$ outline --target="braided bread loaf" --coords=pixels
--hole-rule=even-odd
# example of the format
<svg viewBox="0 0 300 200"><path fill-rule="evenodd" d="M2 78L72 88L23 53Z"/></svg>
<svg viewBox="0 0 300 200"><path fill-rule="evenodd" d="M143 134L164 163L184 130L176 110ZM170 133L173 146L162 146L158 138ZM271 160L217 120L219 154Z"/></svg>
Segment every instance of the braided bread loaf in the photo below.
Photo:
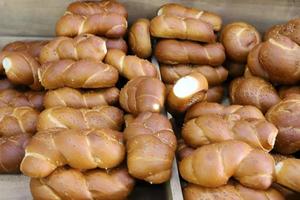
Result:
<svg viewBox="0 0 300 200"><path fill-rule="evenodd" d="M201 73L195 72L181 78L176 82L174 86L168 94L167 99L167 104L170 111L174 113L182 113L186 111L189 107L198 102L200 102L206 99L206 93L208 89L208 83L206 79Z"/></svg>
<svg viewBox="0 0 300 200"><path fill-rule="evenodd" d="M67 107L55 107L44 110L39 116L37 124L37 129L38 131L42 130L46 130L50 128L61 128L78 129L82 130L83 129L91 129L108 128L116 130L120 130L124 122L123 115L123 111L117 108L112 106L108 106L104 105L104 106L95 107L91 109L78 109Z"/></svg>
<svg viewBox="0 0 300 200"><path fill-rule="evenodd" d="M157 77L157 70L155 66L150 62L147 60L139 58L136 56L129 56L131 55L126 56L126 55L123 51L116 49L111 49L113 50L109 50L105 58L105 62L113 66L117 69L118 69L119 73L125 77L130 80L131 79L141 76Z"/></svg>
<svg viewBox="0 0 300 200"><path fill-rule="evenodd" d="M193 147L197 147L226 140L239 140L243 141L251 146L268 152L272 150L274 146L275 141L278 131L274 125L263 119L243 120L233 120L227 119L218 115L204 115L194 119L192 119L186 122L182 130L182 136L187 144Z"/></svg>
<svg viewBox="0 0 300 200"><path fill-rule="evenodd" d="M128 124L124 131L124 136L126 141L127 153L127 163L129 172L133 177L144 180L153 184L157 184L162 183L170 179L172 168L172 164L176 148L176 138L173 132L172 127L168 119L163 115L156 113L145 112L140 114Z"/></svg>
<svg viewBox="0 0 300 200"><path fill-rule="evenodd" d="M206 65L189 65L185 64L173 65L167 65L162 64L160 67L161 76L164 83L173 84L179 79L184 76L188 75L194 72L198 72L205 76L210 87L211 86L219 85L222 83L226 80L228 75L228 71L222 66L214 67Z"/></svg>
<svg viewBox="0 0 300 200"><path fill-rule="evenodd" d="M72 88L70 88L64 87L66 88L61 88L54 90L49 90L45 95L44 100L44 104L45 108L49 108L59 106L63 106L75 108L92 108L97 106L108 105L113 105L118 102L119 98L119 90L115 87L104 89L100 89L95 91L83 92L80 91ZM1 91L0 93L0 100L1 98Z"/></svg>
<svg viewBox="0 0 300 200"><path fill-rule="evenodd" d="M26 106L34 108L38 110L41 110L43 107L43 98L44 94L41 92L28 91L26 92L20 92L16 90L12 89L6 89L4 90L0 90L0 107L17 107Z"/></svg>
<svg viewBox="0 0 300 200"><path fill-rule="evenodd" d="M272 84L271 84L263 79L258 77L252 77L248 78L238 78L234 80L230 83L229 94L230 92L230 99L232 103L232 104L247 105L251 105L255 106L260 109L263 113L267 112L269 108L276 104L281 100Z"/></svg>
<svg viewBox="0 0 300 200"><path fill-rule="evenodd" d="M225 51L223 45L220 43L216 43L212 44L202 45L198 43L189 41L182 41L170 39L165 39L159 41L156 46L154 53L159 62L166 64L192 64L205 65L218 66L222 64L225 60Z"/></svg>
<svg viewBox="0 0 300 200"><path fill-rule="evenodd" d="M28 142L30 138L29 134L18 134L16 135L0 137L0 174L5 173L18 173L20 164L24 156L25 152L25 147Z"/></svg>
<svg viewBox="0 0 300 200"><path fill-rule="evenodd" d="M3 59L12 52L20 52L27 53L33 57L36 58L38 58L41 50L43 47L45 45L49 42L47 41L17 41L10 43L5 46L0 53L0 73L1 75L4 71L2 63Z"/></svg>
<svg viewBox="0 0 300 200"><path fill-rule="evenodd" d="M300 174L299 170L300 164L300 159L290 158L289 158L277 163L275 167L276 171L276 179L277 183L278 183L293 190L297 192L300 192Z"/></svg>
<svg viewBox="0 0 300 200"><path fill-rule="evenodd" d="M36 131L36 127L39 114L40 113L30 107L4 107L0 108L0 136L8 136L20 134L28 134L33 135Z"/></svg>
<svg viewBox="0 0 300 200"><path fill-rule="evenodd" d="M106 43L106 47L108 50L113 49L118 49L122 51L126 54L128 49L126 41L122 38L112 39L114 38L102 38L105 39Z"/></svg>
<svg viewBox="0 0 300 200"><path fill-rule="evenodd" d="M130 46L130 47L134 54L141 58L147 58L151 56L152 52L151 40L150 31L150 22L148 19L142 18L134 22L129 30L128 39Z"/></svg>
<svg viewBox="0 0 300 200"><path fill-rule="evenodd" d="M109 65L99 62L88 60L72 61L74 60L61 60L54 62L46 63L40 68L38 70L39 79L42 85L47 89L54 89L63 87L82 88L100 88L111 87L115 85L118 80L118 71L113 67Z"/></svg>
<svg viewBox="0 0 300 200"><path fill-rule="evenodd" d="M138 77L131 80L121 89L120 94L120 99L119 99L121 107L126 111L135 115L139 113L148 111L151 112L160 112L164 106L164 104L166 93L166 89L163 83L159 80L155 78L147 77Z"/></svg>
<svg viewBox="0 0 300 200"><path fill-rule="evenodd" d="M275 147L276 151L277 151L283 154L289 154L294 153L300 150L300 121L299 123L300 117L300 95L290 95L281 101L277 104L270 108L266 115L267 120L274 124L279 130L278 135L276 139Z"/></svg>
<svg viewBox="0 0 300 200"><path fill-rule="evenodd" d="M152 36L155 37L163 38L192 40L195 41L211 43L215 42L216 38L213 28L210 24L204 21L198 19L188 18L184 18L173 15L158 15L151 20L150 25L150 31Z"/></svg>
<svg viewBox="0 0 300 200"><path fill-rule="evenodd" d="M187 200L216 200L220 199L225 200L283 200L285 199L283 195L278 191L272 187L266 190L257 190L245 187L244 186L240 184L235 183L233 184L229 184L216 188L207 188L199 186L193 184L189 184L183 189L184 199Z"/></svg>
<svg viewBox="0 0 300 200"><path fill-rule="evenodd" d="M186 7L182 5L174 3L168 3L164 5L158 10L157 16L158 15L173 15L185 18L189 18L198 19L202 20L212 25L214 30L217 31L219 31L220 30L222 25L222 21L221 17L214 13L213 13L206 11L200 10L193 8Z"/></svg>
<svg viewBox="0 0 300 200"><path fill-rule="evenodd" d="M117 38L121 37L126 34L127 26L127 21L125 17L114 13L107 13L103 13L86 16L79 15L70 13L65 13L65 15L59 19L56 25L56 35L60 36L64 36L73 37L81 34L88 33L96 35L103 36L111 38Z"/></svg>
<svg viewBox="0 0 300 200"><path fill-rule="evenodd" d="M49 130L42 131L34 135L26 147L25 155L22 161L20 169L26 175L31 177L40 178L48 176L51 173L58 167L68 165L74 168L79 169L108 168L116 167L125 159L125 147L123 143L123 137L122 133L109 129L85 130L63 129L47 129Z"/></svg>
<svg viewBox="0 0 300 200"><path fill-rule="evenodd" d="M3 67L8 78L11 82L15 84L28 85L31 89L35 90L39 90L42 88L40 83L38 79L38 75L37 71L40 66L39 62L33 57L29 54L25 52L11 52L5 56L2 62Z"/></svg>
<svg viewBox="0 0 300 200"><path fill-rule="evenodd" d="M186 113L185 117L185 121L201 116L215 114L225 117L231 120L239 120L258 119L265 119L265 118L261 111L257 108L253 106L247 106L235 105L225 106L221 104L216 103L204 102L199 102L201 103L194 104Z"/></svg>
<svg viewBox="0 0 300 200"><path fill-rule="evenodd" d="M233 177L245 186L256 189L268 189L272 183L275 170L273 157L262 150L254 149L245 143L241 141L230 140L228 141L202 146L186 157L179 163L179 170L182 177L188 182L206 187L218 187L224 185L228 182L229 178Z"/></svg>
<svg viewBox="0 0 300 200"><path fill-rule="evenodd" d="M118 1L104 0L100 0L102 1L87 1L81 2L83 1L77 1L70 4L69 5L66 11L75 14L77 14L87 16L96 14L107 13L115 13L123 16L127 18L127 11L125 7L120 3L116 2Z"/></svg>
<svg viewBox="0 0 300 200"><path fill-rule="evenodd" d="M74 38L62 37L58 37L53 40L43 47L40 54L39 61L42 63L57 61L63 59L74 59L72 60L90 59L96 61L102 61L105 56L107 52L106 44L105 40L99 37L93 35L85 34L84 35L80 35Z"/></svg>
<svg viewBox="0 0 300 200"><path fill-rule="evenodd" d="M107 172L99 169L91 170L84 172L74 169L69 169L61 168L56 170L49 176L45 178L39 179L31 179L30 186L31 192L34 199L86 199L109 200L121 200L125 199L130 193L133 189L135 182L133 178L129 175L127 169L123 168L118 168Z"/></svg>

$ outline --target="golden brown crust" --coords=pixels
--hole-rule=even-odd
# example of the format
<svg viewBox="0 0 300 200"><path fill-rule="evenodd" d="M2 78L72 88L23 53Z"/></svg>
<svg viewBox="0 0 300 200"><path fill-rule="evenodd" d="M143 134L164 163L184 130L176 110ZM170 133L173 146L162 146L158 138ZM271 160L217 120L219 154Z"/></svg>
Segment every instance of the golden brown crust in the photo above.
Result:
<svg viewBox="0 0 300 200"><path fill-rule="evenodd" d="M86 129L91 129L108 128L116 130L121 130L122 126L124 122L123 115L123 111L116 107L104 105L103 106L95 107L91 109L78 109L67 107L55 107L44 110L39 116L37 124L37 131L46 130L52 128L65 128L81 130Z"/></svg>
<svg viewBox="0 0 300 200"><path fill-rule="evenodd" d="M42 63L57 61L63 59L70 59L77 60L86 59L90 59L98 62L103 60L107 52L106 41L100 37L88 34L84 34L78 36L74 38L64 37L58 37L51 41L46 45L42 49L38 60Z"/></svg>
<svg viewBox="0 0 300 200"><path fill-rule="evenodd" d="M123 16L127 18L128 13L127 12L126 8L120 3L116 1L106 0L103 0L99 1L77 1L70 4L69 5L67 9L67 12L70 12L75 14L87 16L96 14L107 13L115 13Z"/></svg>
<svg viewBox="0 0 300 200"><path fill-rule="evenodd" d="M277 92L273 86L268 82L261 78L257 77L251 77L249 78L238 78L233 80L230 84L229 91L230 99L232 103L232 104L245 105L251 105L255 106L260 109L265 114L268 110L270 108L281 100Z"/></svg>
<svg viewBox="0 0 300 200"><path fill-rule="evenodd" d="M159 41L156 46L154 53L159 62L166 64L195 64L204 65L219 66L224 62L225 58L225 51L223 46L221 43L217 43L204 45L199 44L195 42L187 41L182 41L170 39L165 39Z"/></svg>
<svg viewBox="0 0 300 200"><path fill-rule="evenodd" d="M213 43L216 41L216 37L214 33L213 28L210 24L204 21L198 19L188 18L184 18L173 15L160 15L155 17L151 20L150 27L151 36L160 38L179 39L189 40L202 42Z"/></svg>
<svg viewBox="0 0 300 200"><path fill-rule="evenodd" d="M152 52L151 40L150 33L150 22L148 19L142 18L134 22L130 29L128 34L128 38L129 44L131 49L134 54L141 58L147 58L151 56Z"/></svg>
<svg viewBox="0 0 300 200"><path fill-rule="evenodd" d="M82 60L78 61L68 60L61 60L54 62L46 63L38 69L38 73L39 79L42 85L47 89L54 89L63 87L80 88L105 88L114 86L118 80L118 71L113 67L107 64L102 63L89 60Z"/></svg>
<svg viewBox="0 0 300 200"><path fill-rule="evenodd" d="M111 168L118 166L125 158L125 146L123 143L123 136L120 132L109 129L99 129L95 130L91 129L82 130L66 129L49 129L44 131L41 131L34 135L26 147L25 155L22 161L20 168L25 175L36 178L40 178L45 177L52 173L57 167L68 165L73 168L80 169Z"/></svg>
<svg viewBox="0 0 300 200"><path fill-rule="evenodd" d="M227 141L203 146L197 149L190 155L183 159L179 164L179 170L182 177L188 182L206 187L218 187L227 184L230 177L233 177L245 186L255 189L265 189L269 188L273 181L274 170L274 160L269 154L261 150L253 149L250 146L243 142L234 140Z"/></svg>
<svg viewBox="0 0 300 200"><path fill-rule="evenodd" d="M270 109L269 110L266 115L267 120L274 124L278 128L279 132L276 140L275 149L279 152L283 154L290 154L296 152L300 150L300 134L299 129L300 121L300 95L291 95L281 101Z"/></svg>
<svg viewBox="0 0 300 200"><path fill-rule="evenodd" d="M83 92L79 90L74 89L65 87L66 88L61 88L54 90L49 90L45 95L44 100L44 104L45 108L49 108L59 106L65 107L80 108L92 108L97 106L108 105L113 105L117 103L119 99L119 91L120 90L115 87L103 89L99 89L94 91Z"/></svg>
<svg viewBox="0 0 300 200"><path fill-rule="evenodd" d="M126 54L128 50L127 44L125 40L122 38L115 39L111 38L104 38L106 41L106 46L108 50L113 49L118 49L122 51Z"/></svg>
<svg viewBox="0 0 300 200"><path fill-rule="evenodd" d="M283 86L282 88L281 86L278 92L281 99L283 99L291 95L298 94L300 95L300 86L292 86L290 87L286 86L288 87Z"/></svg>
<svg viewBox="0 0 300 200"><path fill-rule="evenodd" d="M218 32L221 28L222 24L222 20L220 16L214 13L206 11L195 9L197 8L192 8L186 7L182 5L174 3L168 3L161 6L161 7L158 11L157 15L173 15L181 17L188 18L199 19L204 21L212 25L214 30Z"/></svg>
<svg viewBox="0 0 300 200"><path fill-rule="evenodd" d="M111 200L121 200L125 199L130 194L134 187L135 181L128 173L127 168L118 168L111 170L107 171L99 169L91 170L85 172L81 172L75 169L71 169L59 168L53 173L49 176L45 178L37 179L31 179L30 186L31 192L34 199L84 199Z"/></svg>
<svg viewBox="0 0 300 200"><path fill-rule="evenodd" d="M60 18L56 25L56 36L64 36L73 37L82 34L86 33L113 38L117 38L122 37L125 35L127 28L127 21L125 17L114 13L104 13L96 14L88 16L84 16L70 13L66 13L63 17Z"/></svg>
<svg viewBox="0 0 300 200"><path fill-rule="evenodd" d="M121 89L120 94L120 99L119 99L121 107L126 111L132 114L136 115L139 113L148 111L153 112L159 112L163 109L166 95L166 89L163 83L159 80L155 78L149 77L138 77L131 80Z"/></svg>
<svg viewBox="0 0 300 200"><path fill-rule="evenodd" d="M127 163L129 172L133 177L144 180L153 184L159 184L165 182L171 178L172 164L174 158L176 147L176 138L173 132L171 124L167 118L163 115L156 113L145 112L140 114L125 128L124 135L126 141L127 153Z"/></svg>
<svg viewBox="0 0 300 200"><path fill-rule="evenodd" d="M157 77L157 70L154 64L145 59L142 59L136 56L126 55L123 51L116 49L111 49L113 50L109 50L105 58L105 62L113 66L118 70L120 74L130 80L132 79L140 76Z"/></svg>
<svg viewBox="0 0 300 200"><path fill-rule="evenodd" d="M260 34L259 33L256 29L256 28L251 25L244 22L235 22L228 24L223 28L221 33L220 40L224 47L226 52L226 55L232 60L240 63L244 63L247 61L247 57L250 50L259 43L261 42Z"/></svg>
<svg viewBox="0 0 300 200"><path fill-rule="evenodd" d="M224 95L224 87L220 85L221 86L216 86L210 87L208 88L207 93L206 101L208 102L212 102L221 103L223 99Z"/></svg>

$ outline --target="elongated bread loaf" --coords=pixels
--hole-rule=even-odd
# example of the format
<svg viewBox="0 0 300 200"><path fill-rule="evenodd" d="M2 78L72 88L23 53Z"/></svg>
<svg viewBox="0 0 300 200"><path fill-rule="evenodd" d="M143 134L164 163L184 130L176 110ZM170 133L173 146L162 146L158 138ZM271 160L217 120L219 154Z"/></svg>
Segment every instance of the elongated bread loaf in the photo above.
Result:
<svg viewBox="0 0 300 200"><path fill-rule="evenodd" d="M121 89L120 93L120 97L119 101L122 108L126 111L135 115L139 113L148 111L151 112L159 112L163 109L165 100L166 93L166 89L163 83L159 79L150 77L138 77L131 80Z"/></svg>
<svg viewBox="0 0 300 200"><path fill-rule="evenodd" d="M157 77L157 70L155 66L152 63L145 59L142 59L136 56L126 55L123 51L116 49L111 49L113 50L109 50L105 58L105 62L110 65L114 66L118 70L120 74L130 80L131 79L141 76L156 77Z"/></svg>
<svg viewBox="0 0 300 200"><path fill-rule="evenodd" d="M78 36L74 38L64 37L58 37L51 41L46 45L42 49L38 60L42 63L57 61L63 59L74 59L72 60L90 59L96 61L102 61L107 53L106 41L100 37L88 34L84 34Z"/></svg>
<svg viewBox="0 0 300 200"><path fill-rule="evenodd" d="M74 60L62 60L54 62L46 63L38 69L38 76L41 83L46 89L53 89L65 87L78 88L103 88L115 86L115 85L118 80L118 71L113 67L109 65L99 62L88 60L72 61Z"/></svg>
<svg viewBox="0 0 300 200"><path fill-rule="evenodd" d="M189 41L182 41L170 39L165 39L159 41L156 46L154 53L159 62L166 64L191 64L206 65L217 66L221 65L225 60L225 51L223 45L220 43L216 43L212 44L202 45L198 43Z"/></svg>
<svg viewBox="0 0 300 200"><path fill-rule="evenodd" d="M96 91L83 92L76 89L70 88L64 87L66 88L61 88L54 90L49 90L45 95L44 100L44 104L45 108L49 108L59 106L63 106L75 108L92 108L97 106L108 105L113 105L117 103L119 99L119 91L120 90L115 87L104 89L94 90Z"/></svg>
<svg viewBox="0 0 300 200"><path fill-rule="evenodd" d="M64 36L73 37L82 34L86 33L113 38L118 38L124 36L126 32L127 28L127 21L125 17L121 15L114 13L106 13L96 14L88 16L84 16L70 13L66 13L63 17L60 18L56 25L56 36Z"/></svg>
<svg viewBox="0 0 300 200"><path fill-rule="evenodd" d="M188 182L205 187L219 187L228 183L229 178L233 177L243 185L250 188L263 190L269 188L274 180L275 164L271 155L261 150L250 148L252 147L241 141L231 140L228 141L202 146L186 157L179 163L179 170L182 177Z"/></svg>
<svg viewBox="0 0 300 200"><path fill-rule="evenodd" d="M30 141L26 147L25 155L20 168L23 173L28 176L38 178L46 177L58 167L68 165L74 168L79 169L110 168L118 166L125 158L125 147L123 143L123 138L122 133L109 129L85 130L63 129L49 129L37 133Z"/></svg>
<svg viewBox="0 0 300 200"><path fill-rule="evenodd" d="M44 110L39 116L37 124L37 129L38 131L42 130L46 130L50 128L61 128L78 129L82 130L83 129L91 129L108 128L116 130L120 130L124 122L123 115L123 111L117 108L112 106L108 106L104 105L104 106L95 107L91 109L78 109L67 107L55 107Z"/></svg>
<svg viewBox="0 0 300 200"><path fill-rule="evenodd" d="M128 124L124 132L124 136L126 141L127 153L127 164L129 172L133 177L144 180L152 184L159 184L165 182L170 179L172 170L172 163L175 155L176 145L176 138L173 132L171 124L166 116L156 113L145 112L140 114Z"/></svg>
<svg viewBox="0 0 300 200"><path fill-rule="evenodd" d="M113 49L117 49L121 50L126 54L128 50L128 47L126 41L122 38L112 39L114 38L102 38L106 40L106 47L108 50Z"/></svg>
<svg viewBox="0 0 300 200"><path fill-rule="evenodd" d="M86 199L109 200L125 200L128 195L130 194L134 187L135 181L128 173L127 169L123 168L119 168L107 171L99 169L91 170L84 172L74 169L59 168L53 173L49 176L45 178L39 179L31 179L30 183L30 187L32 195L34 199Z"/></svg>
<svg viewBox="0 0 300 200"><path fill-rule="evenodd" d="M156 37L163 38L178 39L191 40L195 41L211 43L215 42L216 38L213 28L210 24L200 19L186 18L179 17L174 15L158 15L151 20L150 27L151 36Z"/></svg>

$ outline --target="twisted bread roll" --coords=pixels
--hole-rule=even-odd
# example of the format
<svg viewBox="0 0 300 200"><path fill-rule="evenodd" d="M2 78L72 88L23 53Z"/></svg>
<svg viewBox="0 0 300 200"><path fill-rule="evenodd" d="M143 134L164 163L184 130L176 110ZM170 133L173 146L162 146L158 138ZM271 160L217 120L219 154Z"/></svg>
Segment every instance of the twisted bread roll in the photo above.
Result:
<svg viewBox="0 0 300 200"><path fill-rule="evenodd" d="M88 33L96 35L103 36L111 38L118 38L124 36L126 32L127 28L127 21L125 17L114 13L104 13L96 14L88 16L84 16L70 13L66 13L63 17L60 18L56 25L56 35L61 36L66 36L73 37L81 34Z"/></svg>
<svg viewBox="0 0 300 200"><path fill-rule="evenodd" d="M58 128L81 129L79 130L86 129L93 129L108 128L116 130L120 130L122 126L124 121L123 116L123 111L115 107L103 105L104 106L95 107L91 109L78 109L67 107L55 107L44 110L39 116L37 124L37 129L38 131L42 130L46 130L50 128L54 128L58 127Z"/></svg>
<svg viewBox="0 0 300 200"><path fill-rule="evenodd" d="M30 107L3 107L1 108L0 109L0 136L10 136L20 134L27 134L31 135L35 133L36 131L36 127L39 114L37 111Z"/></svg>
<svg viewBox="0 0 300 200"><path fill-rule="evenodd" d="M39 61L42 63L57 61L63 59L70 59L77 60L86 59L90 59L98 62L103 60L107 52L106 44L105 40L99 37L93 35L85 34L84 35L80 35L74 38L62 37L58 37L53 40L43 47L40 54Z"/></svg>
<svg viewBox="0 0 300 200"><path fill-rule="evenodd" d="M277 163L275 168L276 174L276 179L277 183L278 183L293 190L297 192L300 192L300 174L299 170L300 166L300 161L299 159L289 158L287 159L286 159Z"/></svg>
<svg viewBox="0 0 300 200"><path fill-rule="evenodd" d="M222 64L225 59L225 53L224 48L221 43L210 44L206 45L202 45L195 42L166 39L164 40L160 40L157 44L154 53L159 62L166 64L194 64L205 65L218 66Z"/></svg>
<svg viewBox="0 0 300 200"><path fill-rule="evenodd" d="M254 148L260 149L268 152L272 150L274 146L275 141L278 131L275 126L264 119L240 120L234 121L218 115L204 115L197 118L190 120L184 124L182 131L182 136L186 143L190 146L195 147L199 147L208 144L215 143L227 140L239 140L243 141L248 144Z"/></svg>
<svg viewBox="0 0 300 200"><path fill-rule="evenodd" d="M3 60L2 63L3 67L8 78L11 82L15 84L28 85L31 89L35 90L39 90L42 88L40 83L38 79L38 75L37 72L39 67L40 69L40 65L36 59L29 54L25 52L12 52L8 54L7 54Z"/></svg>
<svg viewBox="0 0 300 200"><path fill-rule="evenodd" d="M260 109L263 113L267 112L269 108L276 104L281 100L272 84L258 77L251 77L249 78L238 78L233 80L230 84L229 93L232 104L247 105L251 105L255 106Z"/></svg>
<svg viewBox="0 0 300 200"><path fill-rule="evenodd" d="M283 99L289 96L290 95L299 94L300 96L300 86L293 86L291 87L281 87L278 92L279 92L280 99L281 98Z"/></svg>
<svg viewBox="0 0 300 200"><path fill-rule="evenodd" d="M19 168L21 162L24 156L25 152L25 147L31 137L27 134L18 134L16 135L10 136L0 137L0 174L5 173L17 173L20 171Z"/></svg>
<svg viewBox="0 0 300 200"><path fill-rule="evenodd" d="M300 150L300 134L299 130L300 122L300 95L290 95L271 108L269 110L266 114L267 120L274 124L279 130L278 135L276 139L275 150L283 154L289 154L294 153Z"/></svg>
<svg viewBox="0 0 300 200"><path fill-rule="evenodd" d="M266 190L257 190L245 187L240 184L229 184L216 188L207 188L199 186L193 184L189 184L183 189L184 199L187 200L220 200L218 199L227 200L279 200L283 200L285 199L283 195L278 191L272 187Z"/></svg>
<svg viewBox="0 0 300 200"><path fill-rule="evenodd" d="M17 107L26 106L34 108L38 110L42 110L43 106L43 97L45 95L41 92L36 92L30 91L24 92L20 92L16 90L11 89L8 89L0 91L0 107Z"/></svg>
<svg viewBox="0 0 300 200"><path fill-rule="evenodd" d="M264 41L266 41L271 38L276 38L280 33L281 35L280 31L281 32L285 25L281 24L282 25L275 25L271 27L265 32L264 36L263 40L264 38Z"/></svg>
<svg viewBox="0 0 300 200"><path fill-rule="evenodd" d="M125 7L120 3L116 2L118 1L105 0L100 0L102 1L87 1L81 2L83 1L77 1L70 4L69 5L67 9L67 12L70 12L74 14L82 15L87 16L96 14L107 13L115 13L123 16L127 18L127 11Z"/></svg>
<svg viewBox="0 0 300 200"><path fill-rule="evenodd" d="M205 102L201 102L196 104L194 104L191 108L190 107L186 113L185 117L185 121L196 118L200 116L215 114L225 117L231 120L239 120L258 119L265 119L265 118L261 111L257 108L253 106L247 106L235 105L225 106L221 104L215 103Z"/></svg>
<svg viewBox="0 0 300 200"><path fill-rule="evenodd" d="M30 183L30 187L32 195L34 199L86 199L109 200L121 200L125 199L130 194L133 189L135 182L133 178L129 175L127 169L123 168L118 168L107 172L99 169L91 170L84 172L74 169L69 169L62 168L58 169L48 177L40 179L31 179Z"/></svg>
<svg viewBox="0 0 300 200"><path fill-rule="evenodd" d="M190 155L195 149L186 145L186 144L182 138L179 138L177 144L178 142L177 153L178 157L180 161L184 159L186 157Z"/></svg>
<svg viewBox="0 0 300 200"><path fill-rule="evenodd" d="M207 102L214 102L221 103L223 99L224 93L224 87L222 86L216 86L208 88L206 95L207 96L206 99Z"/></svg>
<svg viewBox="0 0 300 200"><path fill-rule="evenodd" d="M173 15L186 18L190 18L199 19L204 21L212 25L214 30L217 31L219 31L220 30L222 25L222 21L221 17L214 13L213 13L206 11L200 10L193 8L185 7L182 5L174 3L169 3L164 5L158 10L157 16L158 15Z"/></svg>
<svg viewBox="0 0 300 200"><path fill-rule="evenodd" d="M135 115L139 113L148 111L151 112L160 112L164 106L165 99L166 93L166 89L163 83L159 80L155 78L147 77L138 77L131 80L121 89L119 101L122 108L126 111Z"/></svg>
<svg viewBox="0 0 300 200"><path fill-rule="evenodd" d="M41 50L43 47L45 45L49 42L47 41L17 41L10 43L5 46L0 53L0 73L1 75L4 71L2 63L3 59L12 52L20 52L27 53L33 57L36 58L38 58Z"/></svg>
<svg viewBox="0 0 300 200"><path fill-rule="evenodd" d="M300 79L300 69L298 64L300 61L300 46L289 38L283 35L279 35L275 38L271 38L265 42L255 48L249 53L248 60L248 65L249 69L253 75L259 76L276 83L283 84L293 84L297 83Z"/></svg>
<svg viewBox="0 0 300 200"><path fill-rule="evenodd" d="M108 50L113 49L118 49L122 51L126 54L128 49L126 41L122 38L115 39L109 38L105 38L106 42L106 47Z"/></svg>
<svg viewBox="0 0 300 200"><path fill-rule="evenodd" d="M119 73L125 77L130 80L131 79L141 76L157 77L157 70L155 66L150 62L147 60L138 58L137 56L126 56L126 55L123 51L116 49L111 49L113 50L109 50L105 58L105 62L110 65L114 66L117 70L118 69Z"/></svg>
<svg viewBox="0 0 300 200"><path fill-rule="evenodd" d="M198 72L205 76L209 85L209 86L213 86L218 85L225 81L227 79L228 71L223 67L222 66L214 67L203 65L187 65L183 64L175 65L167 65L161 64L160 67L161 76L164 83L173 84L179 79L184 76L188 75L194 72Z"/></svg>
<svg viewBox="0 0 300 200"><path fill-rule="evenodd" d="M197 149L190 155L183 159L179 164L179 170L182 177L188 182L205 187L218 187L226 184L231 176L236 179L243 185L255 189L265 189L269 188L273 181L274 169L274 160L269 154L261 150L251 148L249 145L241 141L230 140L228 141L203 146Z"/></svg>
<svg viewBox="0 0 300 200"><path fill-rule="evenodd" d="M186 111L189 107L198 102L204 101L206 98L206 93L208 89L208 83L206 79L201 73L195 72L190 74L179 79L169 93L167 97L167 104L171 112L178 113L182 113Z"/></svg>
<svg viewBox="0 0 300 200"><path fill-rule="evenodd" d="M118 80L118 71L113 67L109 65L99 62L88 60L72 61L74 60L62 60L54 62L46 63L38 69L38 76L41 83L46 89L54 89L63 87L80 88L102 88L111 87L115 85Z"/></svg>
<svg viewBox="0 0 300 200"><path fill-rule="evenodd" d="M115 87L105 89L101 89L96 91L82 92L78 90L70 88L64 87L66 88L62 88L54 90L49 90L45 95L44 100L44 104L45 108L49 108L59 106L63 107L63 106L75 108L92 108L97 106L108 105L112 105L118 102L119 96L119 90Z"/></svg>
<svg viewBox="0 0 300 200"><path fill-rule="evenodd" d="M125 159L125 147L123 143L123 138L122 133L108 129L87 130L57 129L51 129L39 132L34 136L32 138L26 147L25 155L22 161L20 168L25 175L36 178L40 178L45 177L52 173L57 167L68 165L74 168L79 169L108 168L116 167Z"/></svg>
<svg viewBox="0 0 300 200"><path fill-rule="evenodd" d="M153 18L150 23L150 32L153 37L166 38L182 39L203 42L212 43L216 41L216 37L214 33L213 27L208 23L200 19L186 18L179 17L174 15L160 15Z"/></svg>
<svg viewBox="0 0 300 200"><path fill-rule="evenodd" d="M12 84L11 81L10 81L6 78L4 79L0 79L0 91L8 89L12 89L15 88L15 85Z"/></svg>
<svg viewBox="0 0 300 200"><path fill-rule="evenodd" d="M289 21L288 22L280 31L280 34L284 35L288 37L292 40L299 45L300 45L300 37L299 39L300 31L300 18L296 18Z"/></svg>
<svg viewBox="0 0 300 200"><path fill-rule="evenodd" d="M132 50L134 54L141 58L147 58L151 56L152 52L151 40L150 31L150 22L148 19L142 18L134 22L129 31L129 33L128 38L131 49Z"/></svg>
<svg viewBox="0 0 300 200"><path fill-rule="evenodd" d="M153 184L159 184L167 181L171 178L172 164L176 148L176 138L173 132L171 124L167 118L163 115L156 113L145 112L138 115L124 130L124 136L126 141L127 153L127 164L129 172L133 177L144 180Z"/></svg>
<svg viewBox="0 0 300 200"><path fill-rule="evenodd" d="M259 33L256 29L256 28L251 25L244 22L234 22L229 24L228 24L223 28L220 36L220 40L221 42L224 46L226 53L227 56L232 60L237 62L244 63L247 61L247 57L250 50L259 43L261 42L260 34Z"/></svg>

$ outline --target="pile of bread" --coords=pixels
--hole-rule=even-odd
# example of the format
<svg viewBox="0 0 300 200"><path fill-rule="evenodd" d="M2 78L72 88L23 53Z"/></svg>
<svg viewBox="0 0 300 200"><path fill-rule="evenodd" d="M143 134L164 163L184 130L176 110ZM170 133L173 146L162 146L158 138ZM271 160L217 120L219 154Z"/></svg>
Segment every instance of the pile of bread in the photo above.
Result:
<svg viewBox="0 0 300 200"><path fill-rule="evenodd" d="M182 178L184 198L188 200L213 199L263 199L274 200L295 197L300 190L300 161L295 155L300 149L300 89L298 85L300 81L300 19L293 19L285 24L272 26L265 34L262 43L260 33L251 25L244 22L233 22L222 27L222 19L217 14L171 3L161 6L153 19L138 19L128 28L126 7L115 1L104 0L95 2L72 2L56 25L57 37L49 41L16 41L5 46L0 54L0 71L4 78L0 82L0 173L22 173L31 178L30 189L34 199L126 199L133 189L137 178L155 185L167 182L172 174L172 164L177 151L179 171ZM182 127L181 134L176 137L164 109L172 114L178 127ZM149 60L153 54L159 62L159 70ZM231 105L220 104L228 92ZM129 54L126 40L128 36Z"/></svg>

